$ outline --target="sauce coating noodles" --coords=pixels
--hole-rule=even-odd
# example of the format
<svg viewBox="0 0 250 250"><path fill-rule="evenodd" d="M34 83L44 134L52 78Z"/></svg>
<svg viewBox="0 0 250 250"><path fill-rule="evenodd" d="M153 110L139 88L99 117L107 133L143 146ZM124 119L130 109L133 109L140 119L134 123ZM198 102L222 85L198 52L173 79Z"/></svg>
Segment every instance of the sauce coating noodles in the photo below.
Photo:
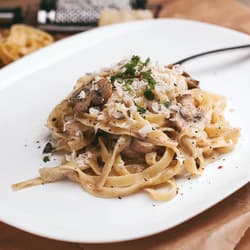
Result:
<svg viewBox="0 0 250 250"><path fill-rule="evenodd" d="M193 79L177 65L170 65L166 67L151 63L149 58L143 62L139 56L133 56L129 59L125 59L113 67L104 69L99 72L87 75L79 79L72 92L59 104L54 108L49 116L47 124L50 130L54 143L55 151L61 151L66 153L61 165L50 168L40 168L40 177L13 185L13 189L21 189L25 187L44 183L55 182L65 178L78 183L88 192L96 196L108 198L126 196L144 189L155 201L164 201L172 199L178 192L178 188L175 182L176 177L188 174L193 175L201 175L208 163L215 160L219 155L232 151L238 140L240 129L231 127L222 114L226 106L226 97L208 92L199 88L199 82Z"/></svg>

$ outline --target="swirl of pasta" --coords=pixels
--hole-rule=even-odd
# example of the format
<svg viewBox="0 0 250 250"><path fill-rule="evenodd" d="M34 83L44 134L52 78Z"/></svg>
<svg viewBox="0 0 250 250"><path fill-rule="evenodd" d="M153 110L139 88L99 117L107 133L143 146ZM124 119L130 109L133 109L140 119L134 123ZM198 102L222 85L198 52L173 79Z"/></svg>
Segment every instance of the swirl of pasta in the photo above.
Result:
<svg viewBox="0 0 250 250"><path fill-rule="evenodd" d="M193 175L201 175L206 165L220 155L232 151L240 136L240 129L231 127L224 117L223 112L226 106L226 98L200 89L198 82L194 80L177 65L166 67L152 64L148 58L144 63L138 56L132 56L132 58L124 60L112 67L80 78L73 90L68 97L55 107L49 116L47 124L50 130L54 143L54 152L61 151L66 153L61 165L50 168L40 168L40 177L15 184L12 187L17 190L30 186L46 183L59 181L65 178L78 183L88 192L96 196L108 198L126 196L142 190L149 194L151 198L157 201L171 200L179 191L175 181L176 177L188 174ZM195 81L196 85L189 85L189 81Z"/></svg>

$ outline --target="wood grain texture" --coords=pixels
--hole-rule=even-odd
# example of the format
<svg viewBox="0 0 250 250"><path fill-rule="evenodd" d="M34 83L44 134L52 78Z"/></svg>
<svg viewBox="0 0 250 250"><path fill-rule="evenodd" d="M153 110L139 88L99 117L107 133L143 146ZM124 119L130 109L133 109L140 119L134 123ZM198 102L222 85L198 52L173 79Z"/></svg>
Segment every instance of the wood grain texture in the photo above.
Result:
<svg viewBox="0 0 250 250"><path fill-rule="evenodd" d="M63 242L47 239L30 234L14 228L0 222L0 250L27 250L31 249L40 250L46 249L61 250L74 250L78 249L91 250L127 250L131 249L158 250L185 250L193 249L206 250L210 249L221 250L230 250L233 243L237 250L247 250L250 245L249 236L249 232L245 233L250 224L250 183L232 195L203 213L184 223L174 228L152 236L141 239L126 242L107 244L80 244ZM219 233L225 230L226 226L228 230L227 234L223 236ZM237 235L241 229L240 238L234 237L236 231ZM237 228L239 219L241 221L241 228ZM221 248L216 248L217 244L220 244ZM211 244L216 244L213 248ZM244 223L244 229L242 226Z"/></svg>
<svg viewBox="0 0 250 250"><path fill-rule="evenodd" d="M250 229L248 230L250 223L250 183L223 201L199 215L188 221L172 229L153 236L142 239L120 243L108 244L83 244L69 243L52 240L33 235L14 228L3 223L0 223L0 250L69 250L75 250L79 249L90 250L113 250L117 249L122 250L132 249L155 250L185 250L189 249L210 250L232 250L246 250L250 249ZM150 0L150 2L159 2L163 4L163 8L160 14L161 17L176 17L185 18L223 25L250 34L250 8L236 0ZM0 7L21 5L25 11L26 19L29 24L35 24L36 11L39 0L28 1L30 0L0 0ZM250 0L241 0L243 1L250 4Z"/></svg>
<svg viewBox="0 0 250 250"><path fill-rule="evenodd" d="M250 34L250 8L238 1L232 0L172 0L168 0L168 4L164 6L161 12L160 17L171 17L184 18L206 22L220 25L241 31Z"/></svg>

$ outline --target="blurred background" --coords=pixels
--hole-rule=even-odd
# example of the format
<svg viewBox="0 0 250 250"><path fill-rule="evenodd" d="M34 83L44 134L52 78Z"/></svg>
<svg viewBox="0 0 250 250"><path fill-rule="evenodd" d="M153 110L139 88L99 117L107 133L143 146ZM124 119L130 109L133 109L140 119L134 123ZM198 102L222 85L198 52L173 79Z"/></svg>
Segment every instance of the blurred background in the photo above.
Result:
<svg viewBox="0 0 250 250"><path fill-rule="evenodd" d="M73 33L89 29L95 27L120 22L124 22L132 20L153 18L162 17L173 17L188 18L217 23L222 19L226 19L221 23L228 27L232 21L230 20L240 19L249 14L250 0L159 0L71 0L0 0L0 28L5 28L15 23L23 23L44 29L53 33ZM227 13L226 17L221 16L222 12Z"/></svg>
<svg viewBox="0 0 250 250"><path fill-rule="evenodd" d="M49 0L0 0L0 67L8 64L40 48L48 45L54 41L76 33L92 29L100 26L123 22L157 18L182 18L196 20L220 25L241 31L250 34L250 0ZM35 29L43 30L45 33L39 32ZM14 24L25 24L18 27ZM32 29L28 26L36 28Z"/></svg>

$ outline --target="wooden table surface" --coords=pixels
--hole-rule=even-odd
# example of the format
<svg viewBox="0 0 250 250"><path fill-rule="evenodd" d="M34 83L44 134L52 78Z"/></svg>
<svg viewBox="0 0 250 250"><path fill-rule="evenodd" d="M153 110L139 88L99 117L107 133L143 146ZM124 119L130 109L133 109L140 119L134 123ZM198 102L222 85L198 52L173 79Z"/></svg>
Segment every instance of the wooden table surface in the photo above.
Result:
<svg viewBox="0 0 250 250"><path fill-rule="evenodd" d="M238 218L243 214L250 213L250 184L243 187L232 195L208 210L190 220L172 229L150 237L139 240L120 243L98 245L69 243L51 240L36 236L30 234L14 228L3 223L0 223L0 250L28 250L30 249L65 250L86 249L84 250L113 249L191 249L185 247L180 239L180 234L184 239L188 239L185 244L193 243L200 230L208 231L215 230L219 230L219 227L236 216ZM186 18L219 24L224 26L233 28L250 34L250 9L237 1L231 0L151 0L151 2L160 2L164 6L160 14L161 17L177 17ZM34 24L35 16L35 11L38 5L38 0L29 1L27 0L0 0L0 7L21 5L25 9L28 15L27 19L30 24ZM235 250L245 250L250 249L250 230L248 229L239 242L235 242ZM204 247L199 247L200 250L213 248L206 248L204 242ZM242 2L250 4L250 0L242 0ZM222 248L228 250L234 248Z"/></svg>

